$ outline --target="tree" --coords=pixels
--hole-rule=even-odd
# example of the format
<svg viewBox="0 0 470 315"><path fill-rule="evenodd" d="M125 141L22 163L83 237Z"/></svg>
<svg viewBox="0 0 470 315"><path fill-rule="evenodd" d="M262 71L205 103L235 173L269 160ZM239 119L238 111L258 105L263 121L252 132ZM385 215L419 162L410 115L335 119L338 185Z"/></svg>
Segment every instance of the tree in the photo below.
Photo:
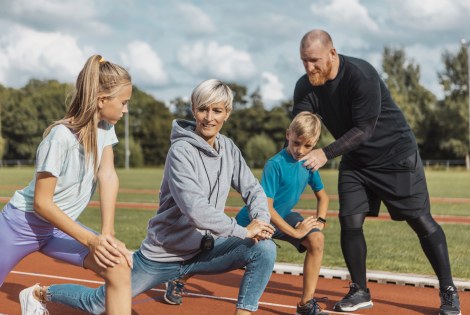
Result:
<svg viewBox="0 0 470 315"><path fill-rule="evenodd" d="M277 151L279 151L284 145L286 141L286 131L291 121L290 116L286 114L285 109L281 107L274 107L268 112L266 114L264 125L263 132L271 138L274 142Z"/></svg>
<svg viewBox="0 0 470 315"><path fill-rule="evenodd" d="M433 112L436 102L436 97L428 90L420 84L420 70L419 65L416 65L406 60L406 56L404 51L400 49L392 49L385 46L383 54L383 69L386 83L393 99L402 110L411 128L414 132L420 147L426 146L430 123L429 119Z"/></svg>
<svg viewBox="0 0 470 315"><path fill-rule="evenodd" d="M46 127L56 120L62 118L65 114L65 106L66 92L69 88L68 84L63 84L54 80L46 81L36 80L32 79L26 86L19 90L10 90L8 99L4 102L3 121L2 127L4 135L8 141L7 149L5 155L5 159L21 159L34 160L37 146L42 139L42 135Z"/></svg>
<svg viewBox="0 0 470 315"><path fill-rule="evenodd" d="M169 102L174 106L174 112L175 118L177 118L189 120L193 119L193 115L192 110L191 103L189 100L185 100L181 97L178 97Z"/></svg>
<svg viewBox="0 0 470 315"><path fill-rule="evenodd" d="M247 91L247 87L236 83L228 83L227 85L229 86L233 93L233 110L238 110L246 108L247 101L246 99Z"/></svg>
<svg viewBox="0 0 470 315"><path fill-rule="evenodd" d="M250 96L252 102L251 105L252 108L260 109L264 109L264 105L260 91L260 90L259 86Z"/></svg>
<svg viewBox="0 0 470 315"><path fill-rule="evenodd" d="M144 163L146 165L158 166L164 164L167 152L170 145L171 124L174 117L164 103L155 99L150 95L142 91L134 86L129 109L129 130L131 141L135 141L135 145L139 145L142 151ZM117 123L116 129L120 142L124 142L124 123ZM131 164L134 163L131 154Z"/></svg>
<svg viewBox="0 0 470 315"><path fill-rule="evenodd" d="M8 90L5 88L0 83L0 160L2 160L6 150L6 140L2 135L2 105L8 97Z"/></svg>
<svg viewBox="0 0 470 315"><path fill-rule="evenodd" d="M443 55L444 71L438 74L439 80L444 89L444 99L438 103L437 109L438 125L440 136L439 147L451 157L463 157L468 155L469 136L468 89L468 51L463 45L455 55L447 51Z"/></svg>
<svg viewBox="0 0 470 315"><path fill-rule="evenodd" d="M250 138L254 136L262 133L264 129L264 124L266 120L267 112L264 108L259 108L251 107L249 108L243 109L232 112L231 116L224 125L221 132L231 138L242 151L243 152L246 144Z"/></svg>
<svg viewBox="0 0 470 315"><path fill-rule="evenodd" d="M130 153L129 160L130 167L140 167L144 165L144 158L143 154L142 149L139 142L135 141L134 138L129 138L129 149ZM115 162L116 167L125 167L125 148L124 141L120 141L116 146L114 150Z"/></svg>
<svg viewBox="0 0 470 315"><path fill-rule="evenodd" d="M252 167L262 168L267 160L274 155L277 151L274 141L267 136L263 134L252 137L247 143L245 149L244 155L248 165Z"/></svg>

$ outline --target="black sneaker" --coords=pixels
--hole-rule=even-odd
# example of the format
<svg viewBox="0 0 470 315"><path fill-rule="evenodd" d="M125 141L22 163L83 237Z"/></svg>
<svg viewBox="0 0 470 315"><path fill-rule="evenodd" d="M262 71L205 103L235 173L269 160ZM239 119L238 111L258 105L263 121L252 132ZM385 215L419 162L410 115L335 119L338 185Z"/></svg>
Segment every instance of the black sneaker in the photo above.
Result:
<svg viewBox="0 0 470 315"><path fill-rule="evenodd" d="M334 309L335 311L346 312L350 312L358 310L358 309L371 308L373 305L370 294L369 289L364 290L359 287L356 283L351 283L349 292L345 296L343 299L335 304Z"/></svg>
<svg viewBox="0 0 470 315"><path fill-rule="evenodd" d="M307 303L306 304L301 306L297 305L296 314L297 315L329 315L329 313L322 311L321 307L318 304L316 299L312 299Z"/></svg>
<svg viewBox="0 0 470 315"><path fill-rule="evenodd" d="M448 286L448 287L444 289L440 289L439 295L441 300L441 303L439 315L461 315L459 297L456 288L452 286Z"/></svg>
<svg viewBox="0 0 470 315"><path fill-rule="evenodd" d="M185 289L185 283L178 280L173 280L175 281L170 281L165 284L166 286L166 291L164 296L164 300L168 303L174 305L178 305L182 304L182 295L186 292Z"/></svg>

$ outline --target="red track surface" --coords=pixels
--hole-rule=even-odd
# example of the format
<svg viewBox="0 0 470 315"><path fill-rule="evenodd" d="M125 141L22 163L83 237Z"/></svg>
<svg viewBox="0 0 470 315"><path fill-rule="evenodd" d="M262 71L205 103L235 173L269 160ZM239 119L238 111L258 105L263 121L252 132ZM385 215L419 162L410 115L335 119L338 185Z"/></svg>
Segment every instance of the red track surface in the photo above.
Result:
<svg viewBox="0 0 470 315"><path fill-rule="evenodd" d="M184 299L184 305L178 306L171 306L162 302L162 287L138 296L133 301L133 314L145 315L156 314L194 315L207 314L233 314L242 270L213 276L195 276L188 285L188 294ZM0 291L0 314L16 315L21 314L18 299L19 292L24 288L38 282L45 285L56 283L75 283L95 286L99 284L85 281L102 281L89 271L53 260L39 253L35 253L24 259L6 279ZM438 314L437 309L439 305L438 290L431 288L420 288L416 287L369 283L373 298L374 305L372 309L358 311L354 314L406 315L417 314ZM292 306L296 303L301 290L302 278L298 276L273 274L266 290L261 299L260 310L255 314L294 314L295 310ZM347 292L348 281L334 279L323 279L319 281L316 297L326 296L329 300L322 305L330 311L335 302ZM48 307L51 315L58 314L76 315L84 313L49 302ZM462 313L466 315L470 314L470 292L459 292L462 306Z"/></svg>

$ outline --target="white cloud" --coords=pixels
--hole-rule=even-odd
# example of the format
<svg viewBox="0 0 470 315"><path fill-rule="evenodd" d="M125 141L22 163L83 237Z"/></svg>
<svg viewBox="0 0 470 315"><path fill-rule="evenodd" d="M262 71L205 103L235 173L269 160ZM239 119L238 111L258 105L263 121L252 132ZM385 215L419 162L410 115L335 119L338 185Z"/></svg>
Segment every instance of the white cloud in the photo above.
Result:
<svg viewBox="0 0 470 315"><path fill-rule="evenodd" d="M194 5L187 3L182 4L178 4L178 8L183 15L186 23L188 23L188 31L191 33L208 34L214 32L215 28L211 19L204 11Z"/></svg>
<svg viewBox="0 0 470 315"><path fill-rule="evenodd" d="M285 96L283 92L284 87L277 76L269 72L262 72L261 77L262 77L262 81L260 89L260 93L262 97L263 101L268 103L278 101L285 99Z"/></svg>
<svg viewBox="0 0 470 315"><path fill-rule="evenodd" d="M0 38L0 81L8 86L19 87L24 85L30 78L45 79L56 79L60 81L73 82L87 57L77 43L76 39L72 36L59 33L53 33L39 32L28 28L15 26L9 29Z"/></svg>
<svg viewBox="0 0 470 315"><path fill-rule="evenodd" d="M181 65L187 68L191 73L204 76L208 75L223 80L243 80L251 78L255 72L255 68L250 54L244 51L236 50L233 46L227 45L222 46L215 42L211 42L206 45L201 42L194 43L196 44L183 46L178 53L178 59Z"/></svg>
<svg viewBox="0 0 470 315"><path fill-rule="evenodd" d="M438 31L440 32L454 29L468 25L468 17L470 13L470 2L467 0L455 0L451 2L439 0L430 0L426 1L416 0L389 0L388 3L390 17L396 24L413 30Z"/></svg>
<svg viewBox="0 0 470 315"><path fill-rule="evenodd" d="M120 54L124 66L129 68L129 70L135 82L144 86L157 86L165 84L168 82L168 77L164 69L163 64L160 58L150 45L145 42L139 41L134 41L128 45L126 52Z"/></svg>
<svg viewBox="0 0 470 315"><path fill-rule="evenodd" d="M89 0L78 1L72 0L37 0L33 1L23 0L5 1L7 3L2 3L2 11L1 15L16 22L21 22L22 25L44 31L51 31L59 29L64 30L74 29L77 30L87 30L91 31L95 34L107 34L111 31L110 27L101 21L99 17L98 10L95 5L97 1Z"/></svg>
<svg viewBox="0 0 470 315"><path fill-rule="evenodd" d="M89 0L78 1L70 0L37 0L33 1L21 0L16 1L11 1L9 5L11 12L19 16L23 15L38 15L42 16L46 15L51 16L65 16L84 19L82 18L88 18L94 15L94 10L93 1Z"/></svg>
<svg viewBox="0 0 470 315"><path fill-rule="evenodd" d="M370 16L367 9L357 0L334 0L320 3L317 2L311 5L310 9L315 16L318 16L328 18L329 24L333 25L337 28L341 28L346 27L346 30L351 31L349 30L378 31L379 27L376 23Z"/></svg>

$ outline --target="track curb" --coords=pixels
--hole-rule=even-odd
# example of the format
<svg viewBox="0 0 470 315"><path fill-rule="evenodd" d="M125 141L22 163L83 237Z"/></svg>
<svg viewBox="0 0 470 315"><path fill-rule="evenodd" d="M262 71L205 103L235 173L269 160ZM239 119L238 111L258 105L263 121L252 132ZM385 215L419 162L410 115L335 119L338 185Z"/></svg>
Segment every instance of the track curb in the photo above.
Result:
<svg viewBox="0 0 470 315"><path fill-rule="evenodd" d="M424 275L404 274L380 271L369 271L367 274L367 281L370 282L384 284L389 284L405 286L409 286L433 288L439 289L439 283L435 276ZM303 275L303 265L283 263L275 263L273 273L280 274ZM333 279L350 280L349 272L345 269L337 268L322 268L320 270L320 278ZM454 279L454 283L459 291L470 291L470 281L463 279Z"/></svg>

